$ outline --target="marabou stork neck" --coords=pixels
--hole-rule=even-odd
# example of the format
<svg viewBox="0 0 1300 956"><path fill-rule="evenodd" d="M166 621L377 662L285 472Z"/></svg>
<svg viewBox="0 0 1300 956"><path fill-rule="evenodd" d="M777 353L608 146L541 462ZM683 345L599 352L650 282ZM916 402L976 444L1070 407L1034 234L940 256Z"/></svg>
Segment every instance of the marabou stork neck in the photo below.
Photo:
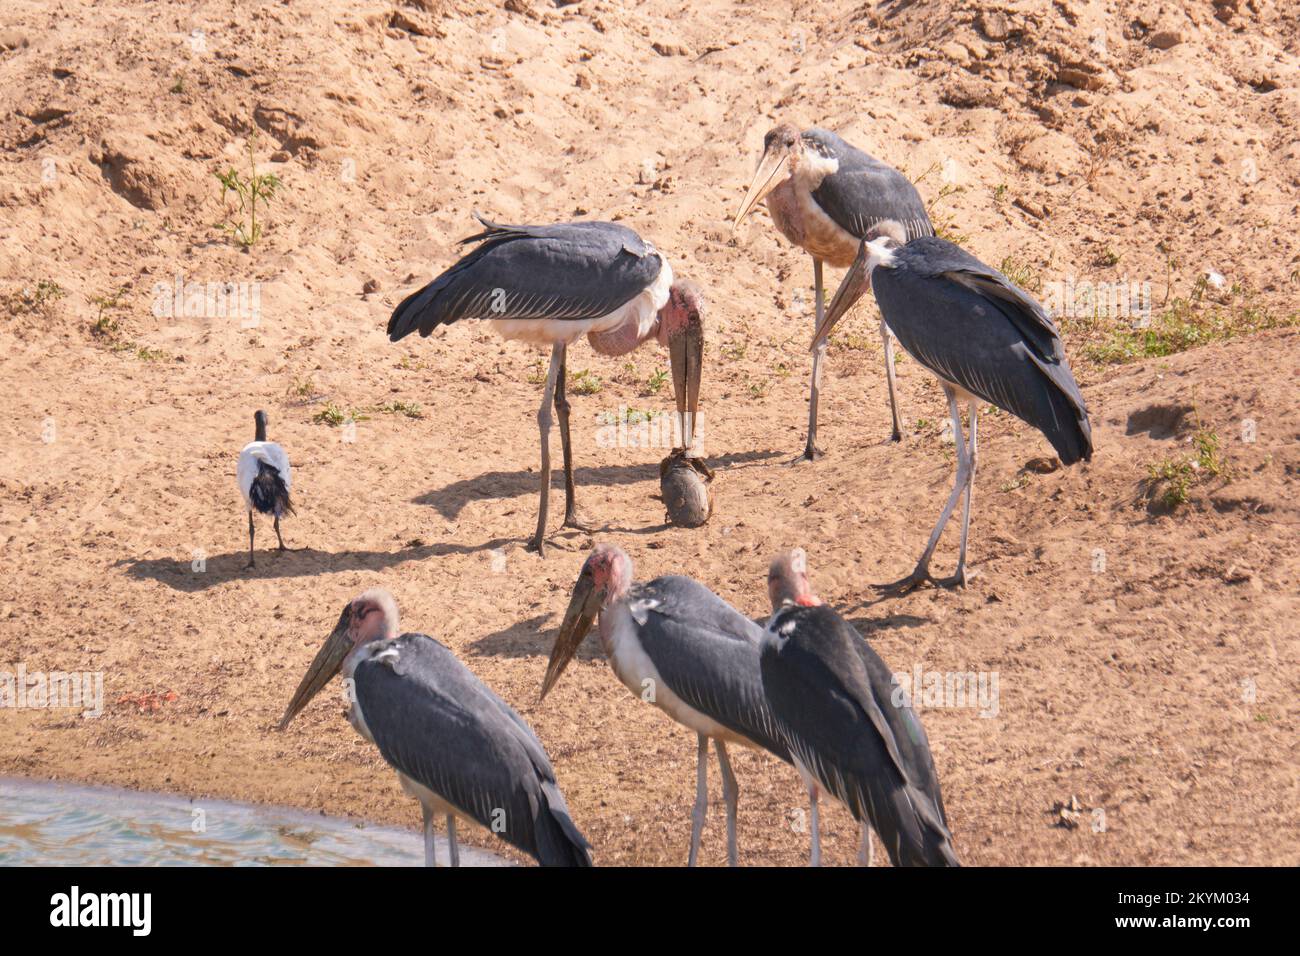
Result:
<svg viewBox="0 0 1300 956"><path fill-rule="evenodd" d="M239 456L237 466L237 483L248 512L249 542L249 560L245 568L254 568L254 511L274 516L274 529L277 536L279 551L287 550L280 532L280 520L282 516L295 514L290 495L292 480L290 463L284 450L279 444L267 441L267 429L268 419L265 411L259 409L255 414L255 440L244 446Z"/></svg>
<svg viewBox="0 0 1300 956"><path fill-rule="evenodd" d="M890 220L908 239L935 234L917 188L901 172L857 149L829 130L813 128L800 132L794 125L781 124L767 133L764 140L764 153L733 225L733 232L753 207L765 198L774 224L787 239L813 256L815 287L815 329L821 326L824 314L823 261L841 269L852 265L861 239L878 224ZM810 461L822 453L815 445L821 370L826 345L824 341L814 348L810 390L808 436L803 458ZM879 326L884 349L892 419L892 441L902 440L901 420L897 404L893 344L883 315Z"/></svg>
<svg viewBox="0 0 1300 956"><path fill-rule="evenodd" d="M584 563L551 654L541 692L543 698L553 687L596 620L599 637L616 677L639 699L648 701L697 735L697 788L688 865L696 863L706 813L708 740L715 743L727 813L728 865L738 865L736 826L738 786L727 755L727 743L767 750L788 763L789 753L777 737L758 673L758 648L764 630L709 590L689 577L667 576L636 585L631 558L617 546L598 544Z"/></svg>
<svg viewBox="0 0 1300 956"><path fill-rule="evenodd" d="M900 236L878 226L868 233L815 335L814 349L826 340L836 323L870 287L887 322L905 350L939 379L948 401L957 455L957 473L954 488L913 573L884 588L902 594L927 581L942 586L967 585L966 553L977 451L978 402L983 401L1007 411L1041 431L1066 466L1091 458L1092 442L1085 401L1068 365L1058 330L1046 309L1009 279L949 241L929 236L903 243ZM959 559L955 576L938 581L929 574L929 561L963 489L965 498ZM970 427L969 443L963 441L959 401L967 402Z"/></svg>
<svg viewBox="0 0 1300 956"><path fill-rule="evenodd" d="M369 589L348 603L303 677L278 727L283 730L337 672L350 681L348 719L360 734L375 745L397 774L403 790L421 802L426 866L435 866L434 818L446 816L451 866L459 866L456 818L460 816L483 825L545 866L590 866L589 845L572 820L544 748L528 725L508 704L475 677L442 643L422 633L400 634L397 604L385 589Z"/></svg>
<svg viewBox="0 0 1300 956"><path fill-rule="evenodd" d="M541 448L541 485L538 522L531 546L543 554L548 513L551 466L549 439L552 401L559 416L565 478L566 507L563 526L587 529L576 512L566 386L566 348L585 334L597 353L620 356L653 338L669 349L678 420L684 449L693 454L703 353L702 296L692 282L675 278L667 260L632 230L609 222L588 221L539 226L498 225L475 215L485 230L460 242L478 244L474 250L397 306L388 325L388 336L395 342L415 331L427 337L435 327L464 319L487 319L503 337L551 347L551 358L538 419Z"/></svg>
<svg viewBox="0 0 1300 956"><path fill-rule="evenodd" d="M860 634L834 610L821 603L810 587L803 548L777 555L769 567L768 588L774 612L764 636L759 662L763 688L783 739L808 790L811 809L811 866L820 865L818 795L824 791L842 802L861 825L859 863L871 865L870 827L875 829L895 866L957 866L958 862L948 827L937 775L925 732L906 698L897 700L891 671Z"/></svg>

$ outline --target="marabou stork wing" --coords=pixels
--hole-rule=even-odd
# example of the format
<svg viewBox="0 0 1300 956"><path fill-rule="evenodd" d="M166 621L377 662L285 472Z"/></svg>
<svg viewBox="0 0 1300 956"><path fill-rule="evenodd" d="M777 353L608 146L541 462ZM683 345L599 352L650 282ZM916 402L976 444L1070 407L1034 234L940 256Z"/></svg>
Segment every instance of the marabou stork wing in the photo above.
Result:
<svg viewBox="0 0 1300 956"><path fill-rule="evenodd" d="M588 845L571 818L544 749L531 729L510 706L481 682L443 644L423 634L407 634L378 644L354 670L355 692L365 724L387 762L544 865L589 865Z"/></svg>
<svg viewBox="0 0 1300 956"><path fill-rule="evenodd" d="M824 154L835 156L839 164L838 170L824 178L813 194L815 201L838 225L855 237L862 238L877 224L890 218L903 226L907 240L933 235L934 231L924 204L914 184L899 171L849 144L834 133L815 128L803 133L804 137L813 141Z"/></svg>
<svg viewBox="0 0 1300 956"><path fill-rule="evenodd" d="M670 690L694 709L789 763L789 753L778 733L763 690L757 659L764 630L700 583L685 576L664 576L634 587L629 603L643 649Z"/></svg>
<svg viewBox="0 0 1300 956"><path fill-rule="evenodd" d="M539 226L496 225L480 218L485 230L462 241L479 245L438 277L402 301L393 312L388 327L389 340L396 341L417 330L426 337L438 326L466 318L581 320L598 318L612 312L652 285L664 264L658 253L632 230L614 223L591 221Z"/></svg>

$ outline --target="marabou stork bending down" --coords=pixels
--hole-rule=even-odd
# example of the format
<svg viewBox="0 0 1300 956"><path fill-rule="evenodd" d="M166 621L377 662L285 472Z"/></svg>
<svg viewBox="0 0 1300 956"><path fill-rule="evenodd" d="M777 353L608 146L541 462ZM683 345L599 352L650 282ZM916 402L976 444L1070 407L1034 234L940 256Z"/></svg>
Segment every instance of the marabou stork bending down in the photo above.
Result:
<svg viewBox="0 0 1300 956"><path fill-rule="evenodd" d="M800 133L795 127L785 123L772 129L764 138L764 153L733 225L733 232L751 209L765 197L774 224L787 239L813 256L815 285L815 329L821 326L824 314L823 261L842 269L852 265L862 238L884 220L896 222L908 239L935 234L924 205L913 183L899 171L850 145L834 133L815 127ZM821 453L815 444L821 371L826 346L824 340L813 349L807 444L803 456L810 461ZM901 421L897 403L893 346L884 316L879 325L884 349L892 419L892 441L902 440Z"/></svg>
<svg viewBox="0 0 1300 956"><path fill-rule="evenodd" d="M782 737L809 792L811 808L811 865L820 865L818 794L825 791L843 803L862 827L859 861L870 866L871 845L868 824L877 832L895 866L958 866L937 777L924 729L905 696L895 704L896 689L890 669L856 630L835 611L820 602L809 586L805 552L799 548L776 556L769 569L768 588L774 610L760 651L760 670L764 691Z"/></svg>
<svg viewBox="0 0 1300 956"><path fill-rule="evenodd" d="M446 815L451 866L460 865L455 822L457 815L478 822L545 866L590 866L589 845L572 820L544 748L528 725L510 706L475 677L449 649L430 636L414 633L400 634L397 604L387 591L371 588L346 605L333 631L317 653L288 706L279 727L282 731L338 671L350 682L348 718L356 730L375 745L397 773L402 788L422 804L426 866L435 866L434 817Z"/></svg>
<svg viewBox="0 0 1300 956"><path fill-rule="evenodd" d="M714 740L727 808L728 865L738 865L736 826L738 787L727 756L726 743L765 749L789 763L789 753L778 738L761 684L757 657L764 630L698 582L683 576L666 576L635 585L631 557L614 545L598 544L584 564L551 654L541 692L542 698L553 687L597 618L600 640L615 674L637 697L650 702L697 735L697 789L688 866L696 863L706 813L708 740Z"/></svg>
<svg viewBox="0 0 1300 956"><path fill-rule="evenodd" d="M291 467L286 453L279 444L267 441L267 414L259 409L255 414L255 440L242 448L237 465L237 482L248 512L249 538L249 560L246 568L254 568L254 511L274 516L274 529L277 535L279 551L287 550L280 532L280 518L284 515L294 515L294 509L290 496L291 482Z"/></svg>
<svg viewBox="0 0 1300 956"><path fill-rule="evenodd" d="M894 223L872 228L837 291L814 339L814 349L824 342L834 326L868 287L873 291L883 317L905 350L939 379L948 401L957 455L957 475L953 490L913 573L885 588L903 594L925 581L943 586L967 583L966 553L977 452L978 403L982 401L1004 409L1044 433L1065 466L1091 458L1092 443L1086 405L1068 364L1056 326L1045 308L1007 278L951 242L930 236L906 242ZM937 581L929 573L929 561L962 491L966 492L958 567L953 577ZM969 443L963 442L959 400L968 403Z"/></svg>
<svg viewBox="0 0 1300 956"><path fill-rule="evenodd" d="M565 476L566 509L563 526L583 528L575 508L566 381L566 348L585 334L597 353L622 356L652 337L669 349L680 432L684 449L693 450L703 353L702 300L693 283L675 278L667 260L632 230L609 222L589 221L540 226L497 225L475 215L486 230L461 241L480 245L438 277L402 301L391 315L387 335L395 342L415 331L427 337L435 327L467 318L488 319L502 336L551 347L551 359L538 419L541 442L541 486L538 522L531 546L543 553L551 478L549 438L552 400L559 418Z"/></svg>

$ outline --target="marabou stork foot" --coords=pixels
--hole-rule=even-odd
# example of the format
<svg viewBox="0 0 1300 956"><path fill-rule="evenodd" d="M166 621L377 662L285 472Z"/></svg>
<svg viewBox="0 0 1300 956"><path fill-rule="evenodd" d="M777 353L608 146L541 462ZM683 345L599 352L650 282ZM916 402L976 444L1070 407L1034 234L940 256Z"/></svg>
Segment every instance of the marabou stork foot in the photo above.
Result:
<svg viewBox="0 0 1300 956"><path fill-rule="evenodd" d="M243 567L244 571L245 570L255 569L255 561L251 558Z"/></svg>
<svg viewBox="0 0 1300 956"><path fill-rule="evenodd" d="M561 527L574 529L586 533L592 533L594 530L594 526L590 520L584 513L576 509L567 512Z"/></svg>
<svg viewBox="0 0 1300 956"><path fill-rule="evenodd" d="M940 579L931 579L932 583L939 587L945 588L960 587L964 590L968 585L969 581L974 578L977 574L976 570L961 566L954 575Z"/></svg>
<svg viewBox="0 0 1300 956"><path fill-rule="evenodd" d="M526 550L537 553L539 557L545 558L544 534L539 533L532 538L526 547Z"/></svg>
<svg viewBox="0 0 1300 956"><path fill-rule="evenodd" d="M962 567L952 576L945 578L936 578L931 575L927 567L918 567L909 575L892 583L876 586L876 588L888 596L897 597L908 594L924 583L928 583L938 588L966 587L969 579L975 577L975 572Z"/></svg>
<svg viewBox="0 0 1300 956"><path fill-rule="evenodd" d="M787 463L793 466L801 464L814 462L825 456L825 452L821 449L810 443L809 443L801 454Z"/></svg>

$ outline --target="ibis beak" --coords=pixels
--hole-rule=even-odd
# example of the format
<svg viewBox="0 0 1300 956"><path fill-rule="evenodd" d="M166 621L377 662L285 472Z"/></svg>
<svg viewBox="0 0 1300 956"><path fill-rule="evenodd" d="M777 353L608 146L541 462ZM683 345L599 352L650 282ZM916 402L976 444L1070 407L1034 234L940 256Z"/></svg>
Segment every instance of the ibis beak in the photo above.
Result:
<svg viewBox="0 0 1300 956"><path fill-rule="evenodd" d="M814 351L826 340L837 323L871 287L871 273L867 267L868 255L866 242L862 241L856 257L837 289L825 313L822 321L816 330L810 351Z"/></svg>
<svg viewBox="0 0 1300 956"><path fill-rule="evenodd" d="M692 311L685 330L669 340L670 360L675 398L683 449L689 453L693 446L696 425L698 421L699 394L702 374L702 364L704 347L702 322L698 314Z"/></svg>
<svg viewBox="0 0 1300 956"><path fill-rule="evenodd" d="M733 222L732 230L733 234L750 210L784 180L789 166L789 151L774 144L763 155L740 209Z"/></svg>
<svg viewBox="0 0 1300 956"><path fill-rule="evenodd" d="M329 681L341 668L344 660L354 646L348 634L352 616L352 607L350 602L344 609L336 626L315 656L287 708L277 729L284 730L291 721Z"/></svg>
<svg viewBox="0 0 1300 956"><path fill-rule="evenodd" d="M585 567L577 582L549 660L540 696L539 703L556 683L590 629L602 606L605 596L603 589L597 589L589 571Z"/></svg>

